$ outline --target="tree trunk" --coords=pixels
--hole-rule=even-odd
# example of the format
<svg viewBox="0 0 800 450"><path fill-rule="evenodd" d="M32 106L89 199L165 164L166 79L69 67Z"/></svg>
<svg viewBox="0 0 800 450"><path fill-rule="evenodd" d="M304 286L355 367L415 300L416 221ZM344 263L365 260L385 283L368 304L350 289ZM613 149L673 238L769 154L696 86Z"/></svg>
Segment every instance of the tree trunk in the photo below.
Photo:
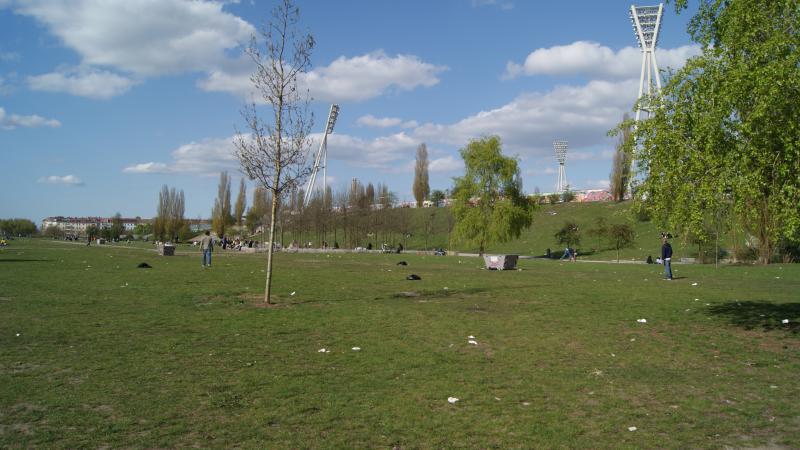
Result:
<svg viewBox="0 0 800 450"><path fill-rule="evenodd" d="M274 241L275 223L278 205L278 196L274 191L272 200L269 239L267 253L267 259L266 276L265 291L264 304L271 304L270 299L272 275L272 266L274 246Z"/></svg>

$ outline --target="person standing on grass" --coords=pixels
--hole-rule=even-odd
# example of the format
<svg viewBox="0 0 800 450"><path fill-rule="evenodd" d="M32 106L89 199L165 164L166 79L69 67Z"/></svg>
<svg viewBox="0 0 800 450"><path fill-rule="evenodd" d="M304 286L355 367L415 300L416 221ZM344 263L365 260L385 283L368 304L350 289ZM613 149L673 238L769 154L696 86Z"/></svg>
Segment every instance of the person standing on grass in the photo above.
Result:
<svg viewBox="0 0 800 450"><path fill-rule="evenodd" d="M664 266L665 274L665 280L672 280L673 278L671 267L672 248L668 240L671 236L670 234L662 233L662 240L661 259Z"/></svg>
<svg viewBox="0 0 800 450"><path fill-rule="evenodd" d="M202 253L202 267L211 267L211 257L213 246L213 240L210 235L210 231L205 231L205 234L202 238L200 242L200 246Z"/></svg>

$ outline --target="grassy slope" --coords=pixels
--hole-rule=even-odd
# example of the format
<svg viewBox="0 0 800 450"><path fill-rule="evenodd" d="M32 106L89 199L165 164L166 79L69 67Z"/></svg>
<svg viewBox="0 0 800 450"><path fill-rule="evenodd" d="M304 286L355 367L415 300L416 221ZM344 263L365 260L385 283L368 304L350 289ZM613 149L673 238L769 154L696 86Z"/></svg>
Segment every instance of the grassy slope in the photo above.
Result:
<svg viewBox="0 0 800 450"><path fill-rule="evenodd" d="M522 233L521 238L505 243L489 245L487 251L491 253L513 253L527 255L542 255L548 247L559 256L563 253L563 246L558 245L554 235L564 224L567 220L573 220L577 222L582 235L581 244L577 246L580 254L583 258L602 260L615 260L617 256L616 251L608 248L606 242L598 242L597 238L591 236L586 232L594 227L596 218L603 217L610 223L629 223L636 231L636 240L633 247L620 250L620 259L633 259L643 261L650 254L654 259L660 255L660 228L654 222L641 222L633 220L629 211L630 203L591 202L593 203L573 203L552 205L543 205L536 211L533 225ZM676 258L685 257L694 257L697 251L696 247L686 245L681 239L676 239L672 242ZM409 242L409 248L424 248L424 241L420 231ZM435 246L447 247L447 235L440 233L430 238L430 242L436 242ZM443 214L436 214L439 221L438 229L446 229ZM429 209L413 211L416 216L423 216L428 213ZM475 251L477 249L454 245L462 251ZM414 223L421 223L424 217L417 217Z"/></svg>
<svg viewBox="0 0 800 450"><path fill-rule="evenodd" d="M403 255L278 255L275 285L280 308L260 309L251 305L263 288L263 257L216 254L212 270L201 270L196 253L161 259L151 251L114 247L85 247L56 242L19 240L0 252L0 447L238 447L405 447L690 447L755 446L768 443L800 447L797 373L800 369L799 307L800 269L797 265L760 267L679 266L675 282L659 281L659 267L522 261L522 271L492 272L478 269L478 259ZM422 275L422 282L404 281L410 271ZM140 260L150 262L154 269L135 269ZM479 346L467 345L467 335L476 335ZM394 265L401 258L409 262L407 269ZM454 406L447 402L448 395L462 399ZM397 296L411 290L417 297Z"/></svg>

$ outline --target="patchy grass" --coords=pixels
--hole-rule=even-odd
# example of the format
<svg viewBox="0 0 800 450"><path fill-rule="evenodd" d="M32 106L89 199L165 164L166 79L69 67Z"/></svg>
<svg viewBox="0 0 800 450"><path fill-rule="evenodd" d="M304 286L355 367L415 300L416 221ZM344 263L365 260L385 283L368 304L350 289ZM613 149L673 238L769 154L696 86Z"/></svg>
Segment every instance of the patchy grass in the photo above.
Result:
<svg viewBox="0 0 800 450"><path fill-rule="evenodd" d="M83 246L51 241L19 240L0 251L0 447L225 447L264 448L344 447L348 448L715 447L800 446L800 412L797 376L800 371L800 266L749 267L675 266L676 282L661 281L661 266L521 261L519 271L483 271L477 258L402 255L278 255L274 287L280 308L257 308L263 287L263 256L215 253L213 268L204 270L196 253L165 258L143 248ZM405 281L410 272L422 276L421 281ZM153 269L135 268L145 260ZM471 334L479 345L466 343Z"/></svg>

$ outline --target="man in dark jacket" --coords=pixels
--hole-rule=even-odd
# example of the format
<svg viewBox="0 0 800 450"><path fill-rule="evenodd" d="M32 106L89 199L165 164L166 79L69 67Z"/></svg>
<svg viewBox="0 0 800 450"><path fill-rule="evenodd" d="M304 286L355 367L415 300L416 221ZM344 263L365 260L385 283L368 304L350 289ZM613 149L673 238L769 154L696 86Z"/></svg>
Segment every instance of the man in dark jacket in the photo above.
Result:
<svg viewBox="0 0 800 450"><path fill-rule="evenodd" d="M663 243L661 251L661 259L665 269L665 280L672 280L673 278L671 267L672 248L668 240L671 236L668 234L662 234L662 241Z"/></svg>

